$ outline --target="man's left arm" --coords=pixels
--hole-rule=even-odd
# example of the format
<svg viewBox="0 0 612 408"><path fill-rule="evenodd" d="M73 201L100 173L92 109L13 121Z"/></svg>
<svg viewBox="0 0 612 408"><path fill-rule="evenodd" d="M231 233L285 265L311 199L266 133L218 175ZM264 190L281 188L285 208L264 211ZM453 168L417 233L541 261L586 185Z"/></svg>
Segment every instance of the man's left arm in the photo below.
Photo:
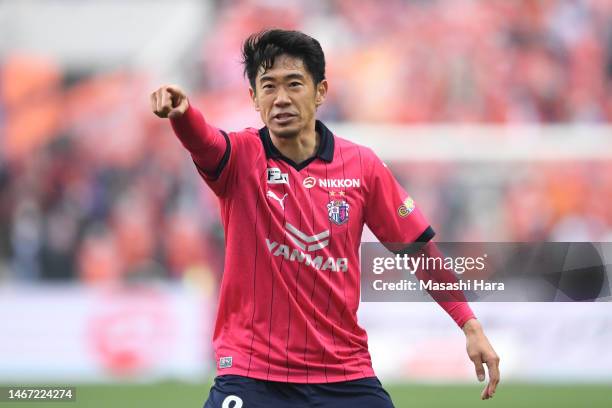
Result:
<svg viewBox="0 0 612 408"><path fill-rule="evenodd" d="M499 366L499 357L488 340L480 323L476 318L465 297L461 290L447 290L443 291L430 291L429 293L432 297L449 315L463 331L466 337L467 355L474 364L477 377L480 382L485 381L485 372L484 365L486 365L489 373L489 381L481 394L481 399L488 399L493 396L500 379ZM424 271L423 269L416 270L416 277L420 280L429 280L439 283L452 283L457 282L456 276L451 269L442 268ZM434 242L430 241L419 249L419 255L429 258L444 258L443 254Z"/></svg>
<svg viewBox="0 0 612 408"><path fill-rule="evenodd" d="M379 240L395 253L402 252L401 245L406 246L418 242L422 243L419 250L429 257L441 255L439 249L432 240L434 231L412 199L397 182L389 170L370 149L365 150L371 160L366 185L365 219L366 223ZM474 363L479 381L484 381L485 374L484 363L488 366L490 380L481 395L481 399L488 399L492 397L499 382L499 358L490 344L480 324L476 319L462 291L433 291L429 293L464 332L466 336L467 350L470 360ZM417 279L433 279L439 282L448 282L457 281L453 271L444 269L424 277L421 271L417 271Z"/></svg>

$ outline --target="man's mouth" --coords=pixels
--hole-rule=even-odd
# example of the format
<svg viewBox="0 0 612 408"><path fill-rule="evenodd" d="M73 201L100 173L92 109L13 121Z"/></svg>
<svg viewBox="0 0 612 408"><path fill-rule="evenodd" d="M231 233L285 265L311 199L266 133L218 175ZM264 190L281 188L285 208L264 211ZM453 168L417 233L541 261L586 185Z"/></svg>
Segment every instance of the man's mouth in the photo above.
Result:
<svg viewBox="0 0 612 408"><path fill-rule="evenodd" d="M290 113L280 113L273 116L273 120L280 124L283 124L289 122L294 119L297 115Z"/></svg>

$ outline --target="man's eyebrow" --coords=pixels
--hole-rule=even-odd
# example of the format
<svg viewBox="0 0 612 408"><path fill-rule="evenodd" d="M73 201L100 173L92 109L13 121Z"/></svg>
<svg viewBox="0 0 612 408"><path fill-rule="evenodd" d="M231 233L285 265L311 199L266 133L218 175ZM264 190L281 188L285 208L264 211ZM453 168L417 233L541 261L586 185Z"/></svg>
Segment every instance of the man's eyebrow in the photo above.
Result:
<svg viewBox="0 0 612 408"><path fill-rule="evenodd" d="M304 79L304 75L303 75L300 73L292 73L285 76L285 79Z"/></svg>
<svg viewBox="0 0 612 408"><path fill-rule="evenodd" d="M291 73L286 75L282 78L287 79L299 79L304 80L305 76L300 73ZM260 82L269 81L274 81L277 79L276 78L270 75L262 75L260 78Z"/></svg>

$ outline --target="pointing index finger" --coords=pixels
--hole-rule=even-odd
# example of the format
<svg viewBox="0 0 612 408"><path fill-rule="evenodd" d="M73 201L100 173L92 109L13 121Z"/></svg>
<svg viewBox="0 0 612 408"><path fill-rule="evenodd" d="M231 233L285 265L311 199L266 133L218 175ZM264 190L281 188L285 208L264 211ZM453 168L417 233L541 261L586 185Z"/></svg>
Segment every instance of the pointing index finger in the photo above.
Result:
<svg viewBox="0 0 612 408"><path fill-rule="evenodd" d="M165 113L169 112L169 110L173 108L172 97L172 95L168 88L163 88L161 91L162 105L162 109L164 109Z"/></svg>

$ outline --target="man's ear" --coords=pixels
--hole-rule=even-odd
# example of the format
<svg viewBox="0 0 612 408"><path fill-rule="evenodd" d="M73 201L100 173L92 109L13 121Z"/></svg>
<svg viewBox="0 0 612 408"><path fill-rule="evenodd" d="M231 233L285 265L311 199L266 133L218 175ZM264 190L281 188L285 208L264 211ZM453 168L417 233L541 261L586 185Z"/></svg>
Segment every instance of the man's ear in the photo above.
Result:
<svg viewBox="0 0 612 408"><path fill-rule="evenodd" d="M260 110L260 109L256 96L255 92L252 87L249 87L249 94L254 106L255 110L259 112Z"/></svg>
<svg viewBox="0 0 612 408"><path fill-rule="evenodd" d="M328 83L326 79L323 79L322 81L317 84L316 88L315 103L317 107L321 105L325 100L327 95L328 89Z"/></svg>

